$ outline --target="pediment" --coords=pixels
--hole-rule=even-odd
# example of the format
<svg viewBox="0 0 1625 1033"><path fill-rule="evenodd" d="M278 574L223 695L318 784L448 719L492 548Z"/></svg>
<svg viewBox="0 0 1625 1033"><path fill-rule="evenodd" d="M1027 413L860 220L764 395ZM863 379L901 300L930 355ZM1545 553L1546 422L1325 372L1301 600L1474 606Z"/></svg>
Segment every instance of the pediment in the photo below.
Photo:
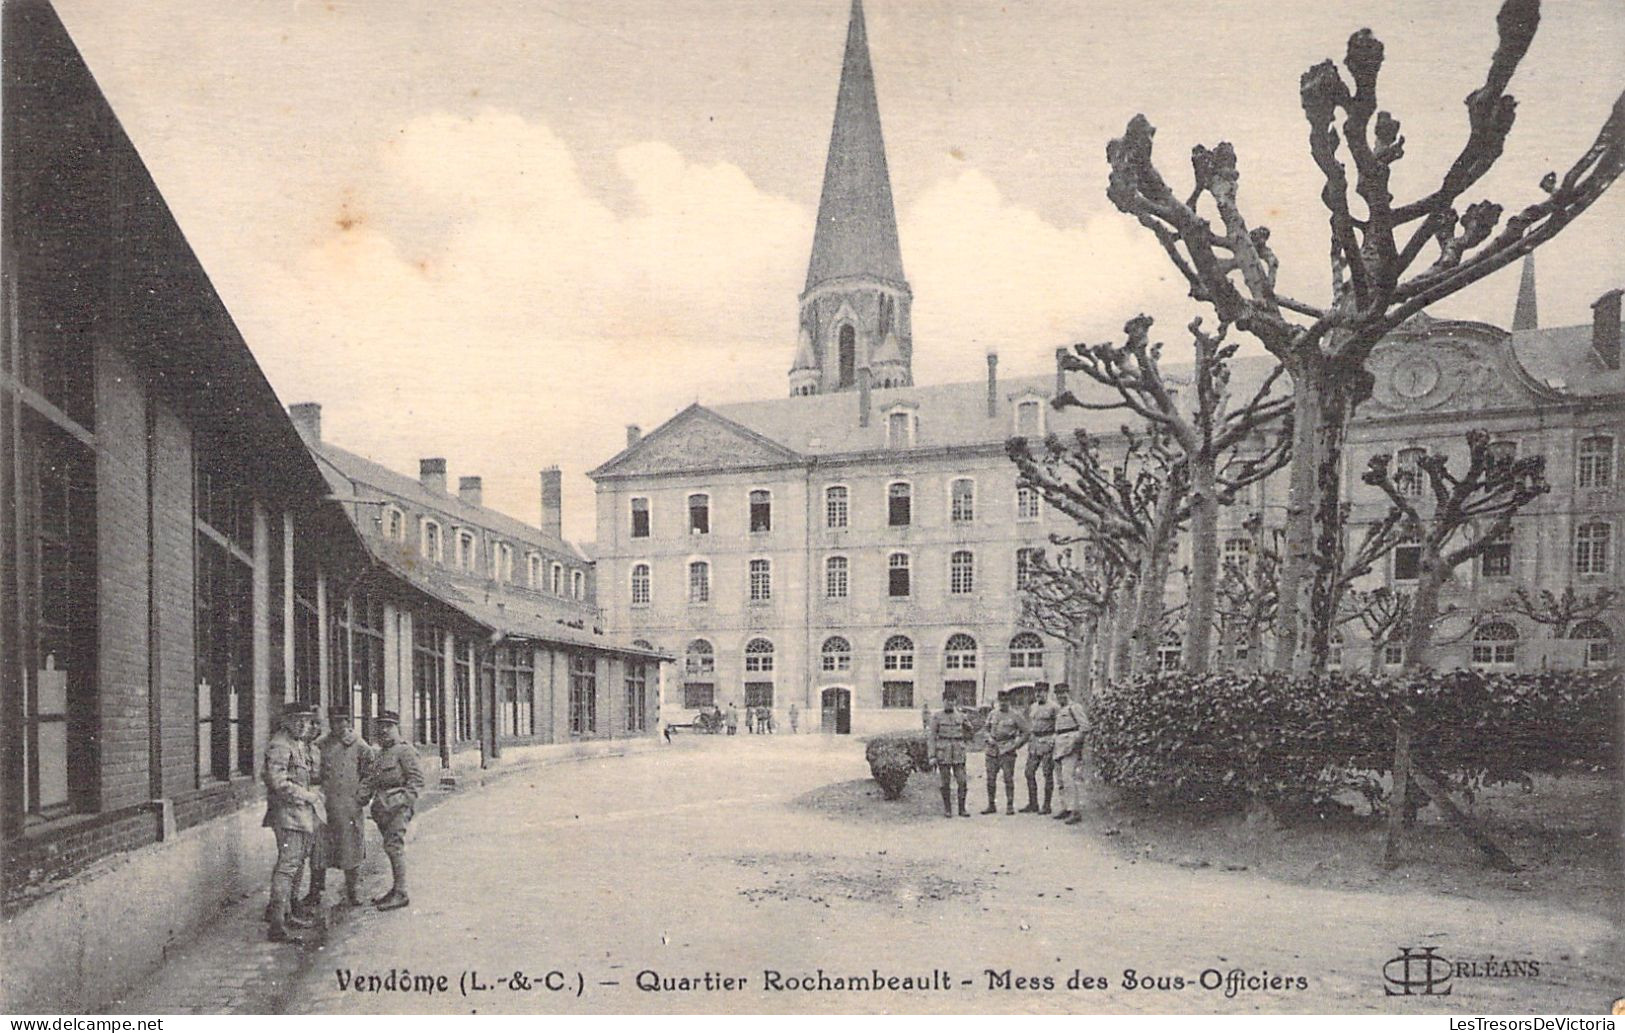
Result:
<svg viewBox="0 0 1625 1033"><path fill-rule="evenodd" d="M1385 414L1463 412L1523 407L1547 400L1550 395L1524 373L1504 336L1451 331L1446 324L1435 324L1425 336L1385 341L1376 346L1366 366L1375 378L1369 408Z"/></svg>
<svg viewBox="0 0 1625 1033"><path fill-rule="evenodd" d="M800 462L802 458L798 453L708 409L697 405L688 408L615 458L592 472L592 476L631 476L783 466Z"/></svg>

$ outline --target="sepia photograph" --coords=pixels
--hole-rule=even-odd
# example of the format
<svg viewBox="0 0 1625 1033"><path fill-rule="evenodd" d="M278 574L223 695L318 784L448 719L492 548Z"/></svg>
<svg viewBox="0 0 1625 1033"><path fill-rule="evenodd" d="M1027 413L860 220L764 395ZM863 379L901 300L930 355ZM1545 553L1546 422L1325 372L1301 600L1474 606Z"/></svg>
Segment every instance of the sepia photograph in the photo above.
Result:
<svg viewBox="0 0 1625 1033"><path fill-rule="evenodd" d="M1621 367L1625 247L1625 12L1617 0L339 0L0 0L0 1010L13 1029L153 1031L182 1016L1202 1016L1534 1016L1604 1031L1625 1011L1625 373Z"/></svg>

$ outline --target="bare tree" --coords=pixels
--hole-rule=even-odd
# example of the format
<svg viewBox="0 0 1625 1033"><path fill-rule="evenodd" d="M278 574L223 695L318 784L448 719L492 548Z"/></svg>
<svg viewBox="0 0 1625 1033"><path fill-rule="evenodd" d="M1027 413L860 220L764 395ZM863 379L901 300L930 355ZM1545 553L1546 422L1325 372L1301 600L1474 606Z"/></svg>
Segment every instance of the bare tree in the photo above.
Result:
<svg viewBox="0 0 1625 1033"><path fill-rule="evenodd" d="M1237 156L1228 142L1192 150L1193 187L1181 198L1152 162L1154 127L1139 114L1108 147L1110 200L1152 232L1189 286L1190 296L1213 307L1220 324L1254 335L1286 368L1294 384L1294 429L1279 661L1303 672L1324 665L1334 619L1343 540L1340 469L1348 418L1373 390L1366 363L1380 339L1411 316L1529 253L1556 234L1598 199L1625 167L1625 92L1616 100L1594 142L1562 176L1549 172L1539 185L1544 196L1501 224L1502 206L1483 200L1461 209L1458 201L1498 160L1514 122L1515 100L1505 91L1539 24L1539 0L1506 0L1498 16L1498 43L1482 86L1466 97L1468 139L1436 187L1409 202L1397 203L1389 189L1390 172L1407 150L1398 120L1378 106L1377 86L1384 46L1368 29L1350 36L1344 61L1348 81L1330 59L1311 68L1300 80L1300 99L1309 127L1309 150L1325 181L1320 195L1330 220L1330 300L1313 305L1277 291L1277 264L1266 227L1249 223L1240 206Z"/></svg>
<svg viewBox="0 0 1625 1033"><path fill-rule="evenodd" d="M1520 585L1497 608L1520 614L1534 622L1551 628L1551 637L1555 639L1569 638L1575 625L1585 621L1595 620L1614 609L1621 595L1613 589L1602 588L1590 593L1577 593L1571 585L1558 594L1544 588L1537 594Z"/></svg>
<svg viewBox="0 0 1625 1033"><path fill-rule="evenodd" d="M1112 662L1115 673L1131 675L1143 670L1157 640L1175 536L1190 516L1188 470L1163 429L1155 423L1142 433L1125 426L1119 430L1125 446L1119 459L1109 465L1102 460L1099 440L1081 428L1067 441L1051 434L1036 453L1026 438L1011 438L1006 451L1017 466L1021 483L1036 489L1049 504L1073 519L1093 537L1116 543L1135 572L1131 621L1115 621Z"/></svg>
<svg viewBox="0 0 1625 1033"><path fill-rule="evenodd" d="M1226 558L1220 574L1215 609L1215 625L1221 634L1221 648L1226 662L1236 659L1238 641L1246 646L1248 668L1258 669L1263 663L1264 636L1273 630L1278 612L1278 583L1280 555L1272 532L1265 529L1262 514L1252 513L1244 520L1242 526L1250 542L1249 554L1244 561Z"/></svg>
<svg viewBox="0 0 1625 1033"><path fill-rule="evenodd" d="M1387 586L1380 586L1368 591L1352 590L1346 595L1346 604L1340 623L1358 622L1365 631L1372 650L1368 659L1368 673L1373 676L1381 672L1385 647L1395 642L1403 642L1408 633L1413 597L1408 593L1395 591Z"/></svg>
<svg viewBox="0 0 1625 1033"><path fill-rule="evenodd" d="M1230 360L1237 344L1229 340L1230 324L1221 324L1215 334L1204 333L1199 317L1189 325L1195 357L1191 375L1195 397L1186 403L1161 369L1162 343L1149 340L1153 319L1143 314L1124 324L1125 343L1080 344L1056 354L1062 372L1080 372L1115 391L1116 400L1086 403L1068 390L1054 398L1054 407L1129 411L1162 430L1182 453L1190 487L1192 557L1187 597L1190 619L1185 622L1183 665L1198 673L1208 669L1219 562L1217 538L1220 507L1231 503L1240 490L1282 469L1290 459L1290 397L1270 394L1283 371L1279 364L1239 406L1229 404Z"/></svg>
<svg viewBox="0 0 1625 1033"><path fill-rule="evenodd" d="M1078 690L1092 687L1096 662L1096 646L1117 600L1126 591L1127 558L1116 541L1092 537L1070 538L1051 536L1059 551L1054 561L1043 551L1032 560L1021 596L1023 621L1067 646L1069 680L1079 681ZM1080 547L1085 555L1081 564L1071 558Z"/></svg>

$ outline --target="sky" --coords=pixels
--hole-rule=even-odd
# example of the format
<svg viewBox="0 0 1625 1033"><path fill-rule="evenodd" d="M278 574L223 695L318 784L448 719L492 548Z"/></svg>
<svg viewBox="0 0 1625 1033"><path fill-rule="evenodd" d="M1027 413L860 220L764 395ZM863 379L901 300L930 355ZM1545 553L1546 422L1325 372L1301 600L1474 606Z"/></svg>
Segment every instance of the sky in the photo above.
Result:
<svg viewBox="0 0 1625 1033"><path fill-rule="evenodd" d="M482 475L486 504L531 522L539 518L538 469L557 463L565 473L565 534L586 543L597 536L589 470L623 448L627 423L650 430L687 405L784 396L848 19L848 0L204 0L55 0L59 12L283 403L322 402L325 438L412 475L420 457L446 457L450 476ZM1405 201L1433 187L1465 139L1464 96L1481 82L1494 44L1494 0L1164 0L865 0L865 15L914 311L916 383L977 379L991 348L1005 376L1048 372L1057 345L1119 338L1124 321L1144 310L1169 332L1171 358L1195 307L1150 236L1105 199L1105 145L1136 112L1152 120L1164 174L1187 185L1189 147L1231 140L1240 156L1242 203L1252 223L1269 225L1287 291L1306 301L1327 298L1326 221L1297 94L1298 75L1368 26L1388 45L1380 95L1408 139L1393 191ZM1617 0L1553 2L1512 86L1519 117L1502 161L1472 192L1515 209L1538 199L1538 179L1584 152L1625 81L1625 17ZM1537 255L1542 325L1587 323L1595 297L1625 283L1625 190L1616 189ZM1516 265L1433 309L1433 315L1509 323L1517 288Z"/></svg>

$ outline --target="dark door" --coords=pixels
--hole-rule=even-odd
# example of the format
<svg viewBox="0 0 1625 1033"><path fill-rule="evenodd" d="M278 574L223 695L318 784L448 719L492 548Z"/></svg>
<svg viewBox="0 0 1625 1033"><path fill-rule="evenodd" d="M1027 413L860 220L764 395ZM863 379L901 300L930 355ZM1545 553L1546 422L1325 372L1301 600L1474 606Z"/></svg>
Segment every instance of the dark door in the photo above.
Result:
<svg viewBox="0 0 1625 1033"><path fill-rule="evenodd" d="M822 731L837 734L850 734L851 702L849 690L842 688L824 689L822 695Z"/></svg>

